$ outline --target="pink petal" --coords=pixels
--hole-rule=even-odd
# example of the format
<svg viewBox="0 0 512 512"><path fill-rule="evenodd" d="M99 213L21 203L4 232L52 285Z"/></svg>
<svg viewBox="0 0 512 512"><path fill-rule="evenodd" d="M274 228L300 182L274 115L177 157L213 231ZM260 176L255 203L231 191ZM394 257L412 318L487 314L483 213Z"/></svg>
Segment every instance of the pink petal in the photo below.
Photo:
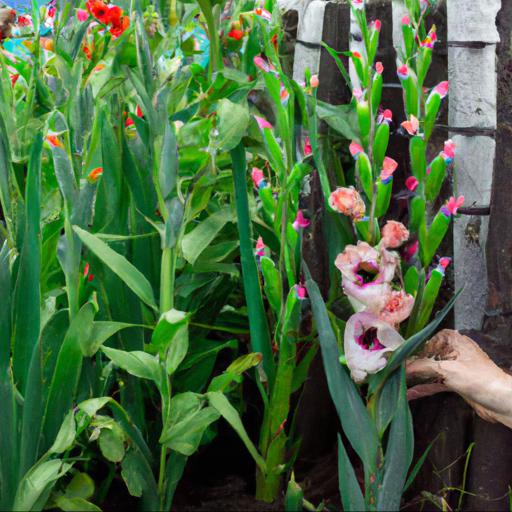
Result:
<svg viewBox="0 0 512 512"><path fill-rule="evenodd" d="M272 129L273 127L267 120L261 117L257 116L255 116L255 119L258 125L261 130L266 129L264 128Z"/></svg>
<svg viewBox="0 0 512 512"><path fill-rule="evenodd" d="M415 191L419 184L418 180L413 176L409 176L405 181L405 184L408 190L413 191Z"/></svg>

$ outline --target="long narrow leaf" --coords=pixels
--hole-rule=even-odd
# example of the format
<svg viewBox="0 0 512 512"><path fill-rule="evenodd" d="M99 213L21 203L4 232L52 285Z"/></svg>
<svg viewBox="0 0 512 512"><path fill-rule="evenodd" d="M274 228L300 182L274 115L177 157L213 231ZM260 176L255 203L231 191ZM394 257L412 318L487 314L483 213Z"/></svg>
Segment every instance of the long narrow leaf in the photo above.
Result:
<svg viewBox="0 0 512 512"><path fill-rule="evenodd" d="M275 371L275 365L272 352L269 328L265 312L260 284L251 239L251 224L248 204L246 174L247 170L246 166L245 149L240 143L231 153L235 191L235 196L240 244L242 270L244 289L249 316L249 323L252 351L259 352L263 355L263 367L270 382L273 382Z"/></svg>
<svg viewBox="0 0 512 512"><path fill-rule="evenodd" d="M326 307L317 284L312 280L309 270L305 267L307 279L306 285L311 301L313 313L318 333L329 390L345 433L356 452L362 460L367 468L375 468L377 461L378 437L375 425L373 424L354 383L345 370L339 362L339 353L335 335L331 326Z"/></svg>
<svg viewBox="0 0 512 512"><path fill-rule="evenodd" d="M338 473L339 489L344 511L349 512L355 511L354 512L367 510L364 498L355 474L354 469L347 454L342 441L341 436L338 435Z"/></svg>
<svg viewBox="0 0 512 512"><path fill-rule="evenodd" d="M125 258L113 250L96 236L74 225L75 231L86 246L130 288L141 300L154 309L158 310L154 297L151 285L144 275Z"/></svg>

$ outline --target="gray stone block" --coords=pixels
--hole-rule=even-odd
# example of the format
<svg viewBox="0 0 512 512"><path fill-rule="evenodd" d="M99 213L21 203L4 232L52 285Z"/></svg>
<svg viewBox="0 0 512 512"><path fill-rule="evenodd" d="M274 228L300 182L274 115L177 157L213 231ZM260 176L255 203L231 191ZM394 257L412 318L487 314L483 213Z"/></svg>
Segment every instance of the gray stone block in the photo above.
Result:
<svg viewBox="0 0 512 512"><path fill-rule="evenodd" d="M466 205L470 205L474 203L478 205L486 206L490 205L493 176L494 163L496 147L496 143L494 139L490 137L481 136L471 137L460 135L454 135L452 138L456 145L456 150L454 166L454 188L457 195L464 195Z"/></svg>
<svg viewBox="0 0 512 512"><path fill-rule="evenodd" d="M311 48L297 43L296 45L294 61L293 78L298 82L304 82L306 69L308 68L312 74L318 74L320 64L321 48Z"/></svg>
<svg viewBox="0 0 512 512"><path fill-rule="evenodd" d="M312 0L307 6L299 22L298 32L297 37L298 41L302 41L311 44L320 44L322 40L323 32L324 15L326 2L323 0Z"/></svg>
<svg viewBox="0 0 512 512"><path fill-rule="evenodd" d="M496 16L501 7L501 0L447 0L448 28L448 40L461 42L464 41L475 41L491 43L496 43L500 40L496 25Z"/></svg>
<svg viewBox="0 0 512 512"><path fill-rule="evenodd" d="M449 98L450 103L449 122L450 126L463 127L496 128L496 96L497 92L496 73L496 49L494 45L488 45L481 49L477 49L457 47L450 47L448 57L449 64L448 71L450 87Z"/></svg>

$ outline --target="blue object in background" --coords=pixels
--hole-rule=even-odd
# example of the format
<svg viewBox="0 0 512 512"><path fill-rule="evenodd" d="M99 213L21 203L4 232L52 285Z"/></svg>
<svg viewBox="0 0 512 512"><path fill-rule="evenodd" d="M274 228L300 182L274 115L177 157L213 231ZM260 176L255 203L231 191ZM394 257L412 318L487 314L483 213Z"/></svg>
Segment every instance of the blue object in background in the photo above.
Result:
<svg viewBox="0 0 512 512"><path fill-rule="evenodd" d="M14 9L18 12L29 12L32 8L32 0L0 0L0 4L5 4L5 5ZM47 0L36 0L38 5L42 6L49 2Z"/></svg>

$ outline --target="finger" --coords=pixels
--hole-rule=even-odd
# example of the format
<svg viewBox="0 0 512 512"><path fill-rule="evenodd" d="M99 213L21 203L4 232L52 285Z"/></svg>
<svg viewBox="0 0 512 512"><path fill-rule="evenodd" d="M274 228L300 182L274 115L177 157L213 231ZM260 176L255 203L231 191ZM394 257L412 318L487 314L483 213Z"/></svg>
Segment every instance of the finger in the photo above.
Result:
<svg viewBox="0 0 512 512"><path fill-rule="evenodd" d="M421 358L407 363L406 368L407 379L412 379L427 380L438 379L442 377L441 372L441 368L439 362L432 359L425 358Z"/></svg>
<svg viewBox="0 0 512 512"><path fill-rule="evenodd" d="M450 390L443 384L437 383L432 383L430 384L420 384L413 387L407 390L407 399L410 401L425 397L431 396L441 392L445 392Z"/></svg>

